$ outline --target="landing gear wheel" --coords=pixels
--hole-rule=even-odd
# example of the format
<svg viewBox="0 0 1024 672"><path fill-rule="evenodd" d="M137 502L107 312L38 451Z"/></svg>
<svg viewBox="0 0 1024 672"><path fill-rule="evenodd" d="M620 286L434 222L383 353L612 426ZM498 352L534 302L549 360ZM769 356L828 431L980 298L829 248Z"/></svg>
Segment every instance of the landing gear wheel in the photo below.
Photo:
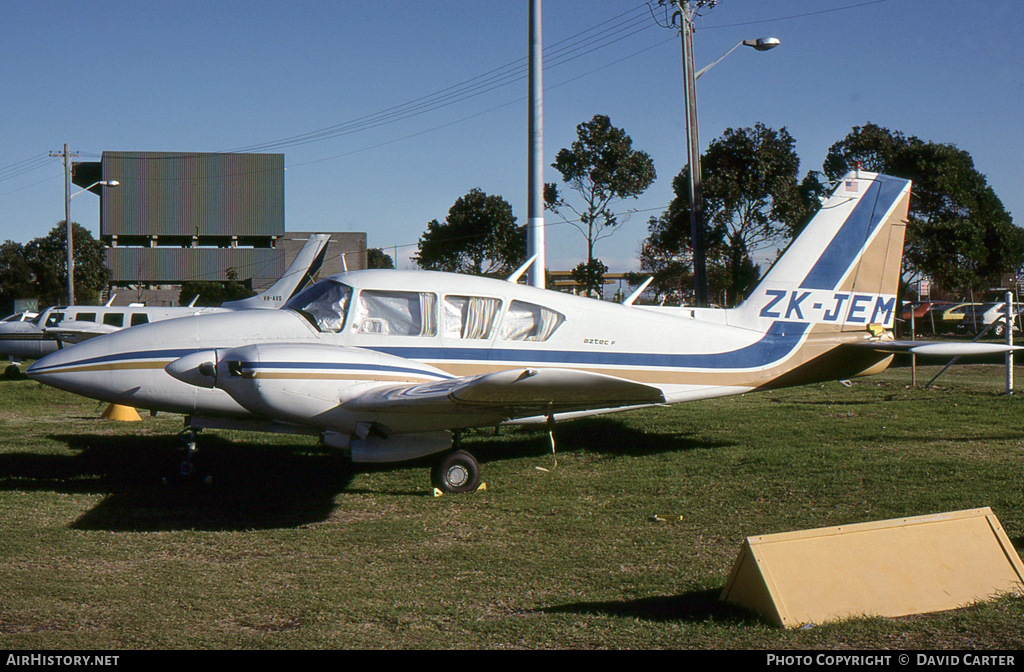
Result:
<svg viewBox="0 0 1024 672"><path fill-rule="evenodd" d="M993 329L994 336L1001 337L1005 335L1005 324L1001 323L997 323Z"/></svg>
<svg viewBox="0 0 1024 672"><path fill-rule="evenodd" d="M434 486L443 492L450 493L462 493L474 491L480 486L480 473L479 466L475 458L468 452L461 450L457 450L447 454L432 468L431 479Z"/></svg>

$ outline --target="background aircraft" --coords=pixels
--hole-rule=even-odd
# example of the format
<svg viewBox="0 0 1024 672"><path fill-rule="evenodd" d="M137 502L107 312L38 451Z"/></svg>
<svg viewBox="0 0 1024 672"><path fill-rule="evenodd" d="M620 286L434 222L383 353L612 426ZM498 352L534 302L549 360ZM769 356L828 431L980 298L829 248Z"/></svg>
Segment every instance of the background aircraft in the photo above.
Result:
<svg viewBox="0 0 1024 672"><path fill-rule="evenodd" d="M205 428L260 430L317 435L327 445L346 451L354 462L393 462L439 454L432 476L436 487L453 493L477 488L480 470L473 456L452 447L454 431L510 423L553 423L556 419L853 377L882 371L897 351L923 352L935 344L893 341L891 336L910 188L910 181L858 171L845 177L815 217L768 272L748 300L734 309L668 308L617 304L516 284L521 269L508 281L424 271L355 271L330 277L297 294L279 311L236 311L170 320L97 338L38 360L26 373L40 382L100 400L186 415L186 433ZM1006 346L987 344L941 344L959 354L1006 350Z"/></svg>
<svg viewBox="0 0 1024 672"><path fill-rule="evenodd" d="M97 306L76 305L69 307L51 307L28 319L15 319L14 315L0 323L0 355L6 355L12 363L5 372L5 376L18 373L17 362L21 359L35 359L51 353L64 346L129 327L190 315L256 308L280 308L293 295L304 288L319 271L326 255L330 234L314 234L309 238L283 275L274 285L258 295L237 301L226 302L219 307L169 306L113 306L109 305Z"/></svg>

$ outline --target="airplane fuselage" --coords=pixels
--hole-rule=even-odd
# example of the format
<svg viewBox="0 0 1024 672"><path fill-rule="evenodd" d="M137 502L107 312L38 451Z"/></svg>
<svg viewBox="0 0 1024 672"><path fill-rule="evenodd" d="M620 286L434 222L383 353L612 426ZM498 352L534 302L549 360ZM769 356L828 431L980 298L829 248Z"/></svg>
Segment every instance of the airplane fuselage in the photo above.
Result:
<svg viewBox="0 0 1024 672"><path fill-rule="evenodd" d="M48 358L31 371L36 379L85 396L146 409L202 416L253 417L254 403L239 404L238 395L227 392L227 379L206 387L200 375L185 383L182 371L196 370L205 353L224 353L248 346L287 343L296 350L287 354L279 349L271 361L252 362L246 378L268 395L275 384L296 400L289 420L300 424L311 416L323 427L323 414L378 384L431 382L521 368L552 368L602 374L660 389L667 403L747 392L773 380L792 357L804 357L816 338L811 324L780 322L766 333L730 323L730 311L625 306L496 280L438 273L387 271L362 271L338 275L319 284L331 283L345 294L346 309L328 317L321 309L320 320L297 309L198 315L142 326L87 341ZM453 417L409 416L407 423L393 417L387 424L394 431L419 431L479 424L484 418L474 412L463 421ZM372 421L373 413L342 412L330 428L348 432L360 421ZM496 423L514 418L505 409L485 419ZM821 350L836 347L835 335L830 328ZM854 362L851 376L878 361ZM181 359L177 378L164 369ZM866 330L849 335L851 340L870 336ZM248 356L258 359L259 348Z"/></svg>

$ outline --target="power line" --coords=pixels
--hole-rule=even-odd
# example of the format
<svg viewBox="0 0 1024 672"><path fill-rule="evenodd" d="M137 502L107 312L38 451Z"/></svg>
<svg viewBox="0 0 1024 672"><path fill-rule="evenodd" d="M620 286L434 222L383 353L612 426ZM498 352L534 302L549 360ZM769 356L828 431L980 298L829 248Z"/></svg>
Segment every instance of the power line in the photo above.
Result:
<svg viewBox="0 0 1024 672"><path fill-rule="evenodd" d="M270 150L322 141L404 120L446 107L495 90L526 78L528 65L526 58L521 58L472 78L408 102L338 124L301 134L229 150L233 152ZM647 6L641 5L631 10L558 42L545 50L545 70L559 66L632 36L656 25L651 16L637 11ZM597 30L614 21L614 25Z"/></svg>

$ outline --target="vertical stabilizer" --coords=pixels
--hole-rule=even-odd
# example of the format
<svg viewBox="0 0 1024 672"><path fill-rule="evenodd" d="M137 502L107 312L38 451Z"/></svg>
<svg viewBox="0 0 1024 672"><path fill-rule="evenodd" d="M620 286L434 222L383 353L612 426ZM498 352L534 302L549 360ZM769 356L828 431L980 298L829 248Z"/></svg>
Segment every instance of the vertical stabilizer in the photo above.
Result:
<svg viewBox="0 0 1024 672"><path fill-rule="evenodd" d="M222 307L231 309L280 308L293 295L309 284L320 270L326 257L330 234L312 234L280 279L265 291L255 296L240 300L222 303Z"/></svg>
<svg viewBox="0 0 1024 672"><path fill-rule="evenodd" d="M896 297L901 269L904 236L911 184L909 180L855 170L843 177L827 201L761 281L746 302L730 312L730 323L768 331L775 323L832 325L843 331L862 331L872 324L891 329L896 312Z"/></svg>

